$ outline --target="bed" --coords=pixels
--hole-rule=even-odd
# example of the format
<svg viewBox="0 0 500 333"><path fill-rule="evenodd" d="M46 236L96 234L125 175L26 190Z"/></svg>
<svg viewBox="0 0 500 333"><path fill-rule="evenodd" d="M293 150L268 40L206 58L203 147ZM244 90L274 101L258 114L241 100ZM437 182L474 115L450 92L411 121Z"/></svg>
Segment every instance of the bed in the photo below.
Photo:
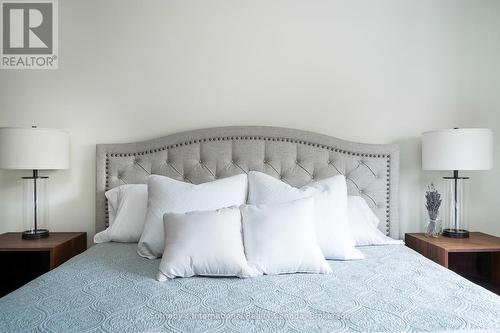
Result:
<svg viewBox="0 0 500 333"><path fill-rule="evenodd" d="M291 274L246 279L194 277L160 283L155 280L159 262L139 257L136 252L137 244L104 243L96 245L57 268L0 299L0 332L152 332L156 331L215 332L427 331L457 330L470 331L500 331L500 297L470 282L421 256L403 245L371 246L360 248L367 259L356 261L329 261L333 275ZM382 222L379 228L388 235L399 239L397 205L399 148L394 145L372 145L342 141L328 136L296 130L266 127L228 127L192 131L140 143L97 145L96 232L107 226L108 216L104 191L126 183L145 183L149 174L158 174L193 183L199 183L252 170L264 171L296 187L339 173L346 176L350 194L363 196Z"/></svg>

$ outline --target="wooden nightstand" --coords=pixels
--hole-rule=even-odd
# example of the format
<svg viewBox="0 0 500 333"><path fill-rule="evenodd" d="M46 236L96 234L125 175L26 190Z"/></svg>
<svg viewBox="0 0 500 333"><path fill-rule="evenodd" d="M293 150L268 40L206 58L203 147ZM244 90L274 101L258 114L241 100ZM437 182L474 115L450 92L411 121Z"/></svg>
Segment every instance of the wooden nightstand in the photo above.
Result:
<svg viewBox="0 0 500 333"><path fill-rule="evenodd" d="M430 238L421 233L409 233L405 235L405 244L409 247L437 263L452 270L475 283L480 285L500 295L500 238L482 233L473 231L468 239L457 239L444 237L436 238Z"/></svg>
<svg viewBox="0 0 500 333"><path fill-rule="evenodd" d="M33 240L25 240L21 238L21 233L5 233L0 235L0 262L2 266L2 274L0 274L0 297L20 287L28 282L58 266L74 256L86 250L87 246L85 232L51 232L48 238Z"/></svg>

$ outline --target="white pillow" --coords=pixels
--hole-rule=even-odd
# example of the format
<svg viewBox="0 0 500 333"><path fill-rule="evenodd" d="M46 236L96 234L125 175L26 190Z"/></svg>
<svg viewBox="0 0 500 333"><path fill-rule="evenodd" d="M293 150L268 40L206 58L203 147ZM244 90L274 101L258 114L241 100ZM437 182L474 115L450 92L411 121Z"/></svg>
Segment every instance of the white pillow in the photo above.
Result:
<svg viewBox="0 0 500 333"><path fill-rule="evenodd" d="M377 226L379 225L380 221L370 208L364 199L358 196L348 196L348 213L351 230L357 246L374 245L403 244L403 241L393 239L387 236L380 231Z"/></svg>
<svg viewBox="0 0 500 333"><path fill-rule="evenodd" d="M244 243L246 256L250 266L260 273L267 274L277 274L301 272L306 273L332 273L331 269L325 259L317 242L314 218L314 201L311 197L290 202L270 205L245 205L241 206Z"/></svg>
<svg viewBox="0 0 500 333"><path fill-rule="evenodd" d="M177 277L190 277L195 275L212 276L229 276L248 277L258 275L256 271L250 268L245 257L241 228L241 215L238 207L231 207L213 211L198 211L181 214L168 213L164 215L165 239L165 249L159 267L158 280L163 281Z"/></svg>
<svg viewBox="0 0 500 333"><path fill-rule="evenodd" d="M184 213L189 211L204 210L213 210L231 206L244 204L246 200L247 190L247 178L246 173L234 176L220 179L210 182L195 185L166 177L157 175L150 176L148 180L148 208L146 220L143 233L138 244L138 255L151 259L162 256L165 246L165 235L163 221L163 215L166 213Z"/></svg>
<svg viewBox="0 0 500 333"><path fill-rule="evenodd" d="M266 174L252 171L248 174L249 188L248 204L266 204L281 203L307 197L313 197L315 204L315 219L318 242L323 253L326 259L348 260L353 259L361 259L365 257L359 250L355 248L355 243L350 231L347 213L347 188L344 176L340 175L324 179L298 189L287 184Z"/></svg>
<svg viewBox="0 0 500 333"><path fill-rule="evenodd" d="M113 241L116 242L138 242L144 228L145 218L146 218L148 193L146 184L129 184L116 187L106 192L105 195L108 200L109 228L94 235L94 243L100 243Z"/></svg>

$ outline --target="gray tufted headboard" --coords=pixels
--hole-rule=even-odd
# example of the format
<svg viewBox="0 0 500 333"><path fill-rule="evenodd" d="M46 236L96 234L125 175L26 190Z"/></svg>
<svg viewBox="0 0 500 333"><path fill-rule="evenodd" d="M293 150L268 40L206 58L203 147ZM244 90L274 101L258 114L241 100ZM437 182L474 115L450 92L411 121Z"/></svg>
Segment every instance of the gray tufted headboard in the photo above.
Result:
<svg viewBox="0 0 500 333"><path fill-rule="evenodd" d="M250 126L248 127L227 127L203 129L185 132L143 142L122 144L97 144L96 232L104 229L107 225L108 215L104 192L121 184L138 183L147 183L148 175L157 174L196 184L214 180L253 170L262 171L298 188L313 181L341 173L346 176L349 194L362 196L369 204L381 221L380 228L383 232L395 238L399 238L398 204L399 150L397 145L376 145L350 142L319 134L299 130L283 128Z"/></svg>

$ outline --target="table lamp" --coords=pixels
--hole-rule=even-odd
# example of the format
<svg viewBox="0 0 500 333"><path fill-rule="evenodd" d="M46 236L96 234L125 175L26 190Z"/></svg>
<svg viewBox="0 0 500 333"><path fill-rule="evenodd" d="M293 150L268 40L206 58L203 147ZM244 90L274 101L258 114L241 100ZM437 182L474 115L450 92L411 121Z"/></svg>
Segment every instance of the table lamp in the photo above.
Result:
<svg viewBox="0 0 500 333"><path fill-rule="evenodd" d="M459 177L459 171L470 170L487 170L492 168L493 160L493 137L491 129L477 128L455 128L422 133L422 166L424 170L453 170L453 177L444 177L446 187L444 207L445 211L443 236L458 238L469 238L467 214L468 177Z"/></svg>
<svg viewBox="0 0 500 333"><path fill-rule="evenodd" d="M20 128L8 127L0 128L0 169L32 170L32 176L23 178L23 222L25 230L22 234L22 239L37 239L49 237L48 224L47 177L39 176L39 170L69 169L69 134L63 131L55 129L39 128L35 126L31 128Z"/></svg>

